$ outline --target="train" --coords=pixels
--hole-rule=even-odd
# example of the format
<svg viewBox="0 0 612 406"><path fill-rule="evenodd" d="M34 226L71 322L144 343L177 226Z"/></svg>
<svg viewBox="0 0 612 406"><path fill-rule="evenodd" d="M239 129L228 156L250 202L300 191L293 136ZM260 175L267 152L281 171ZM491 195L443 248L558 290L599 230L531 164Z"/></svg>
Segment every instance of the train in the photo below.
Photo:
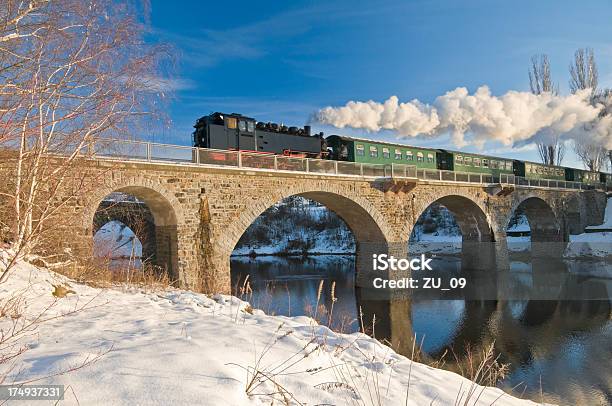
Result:
<svg viewBox="0 0 612 406"><path fill-rule="evenodd" d="M252 153L271 154L294 157L325 159L372 164L399 164L414 165L419 169L440 170L489 175L497 177L502 174L513 175L530 180L549 180L578 182L594 187L605 186L612 189L612 174L567 167L556 166L533 162L451 150L420 147L361 138L336 135L326 136L321 132L312 135L310 126L298 127L290 127L269 122L258 122L253 118L235 113L229 114L217 112L200 118L194 124L193 145L197 147L221 150L247 151Z"/></svg>

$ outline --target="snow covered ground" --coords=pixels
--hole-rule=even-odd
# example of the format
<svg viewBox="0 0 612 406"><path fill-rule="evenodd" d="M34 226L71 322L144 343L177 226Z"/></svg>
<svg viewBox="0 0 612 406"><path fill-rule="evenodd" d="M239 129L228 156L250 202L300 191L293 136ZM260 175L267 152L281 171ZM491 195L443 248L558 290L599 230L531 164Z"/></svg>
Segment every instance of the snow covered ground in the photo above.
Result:
<svg viewBox="0 0 612 406"><path fill-rule="evenodd" d="M453 235L433 233L418 233L418 239L412 240L409 244L409 251L410 255L421 254L435 254L439 253L450 254L458 254L461 252L462 242L462 235Z"/></svg>
<svg viewBox="0 0 612 406"><path fill-rule="evenodd" d="M577 235L570 235L570 242L564 254L565 257L570 258L589 256L596 257L612 257L612 232L597 232L593 233L585 233Z"/></svg>
<svg viewBox="0 0 612 406"><path fill-rule="evenodd" d="M350 254L354 253L355 247L353 238L349 230L324 230L316 234L310 233L301 233L297 230L288 235L285 235L280 238L276 238L268 244L248 244L236 247L232 254L233 256L249 255L252 251L259 255L287 255L291 254L298 255L302 255L302 249L293 249L289 246L291 240L300 239L300 240L311 239L311 248L308 249L308 253L312 255L317 254L339 254L343 253Z"/></svg>
<svg viewBox="0 0 612 406"><path fill-rule="evenodd" d="M78 284L50 271L22 263L8 281L0 286L0 302L14 295L23 297L22 313L31 319L48 307L45 318L74 312L42 323L22 340L29 349L19 357L4 383L44 378L36 382L69 385L63 404L102 405L172 404L231 405L257 405L284 404L283 397L291 404L378 405L405 405L431 405L463 404L471 391L470 405L527 405L536 403L511 397L499 389L480 387L453 373L414 363L368 336L358 333L347 335L337 334L305 317L268 316L236 298L218 295L213 297L175 289L153 292L124 287L103 290ZM62 284L75 292L61 299L52 296L53 286ZM13 323L7 316L0 320L0 328L5 329ZM43 378L75 368L73 372ZM0 377L7 366L0 364ZM88 361L95 360L92 364L77 368Z"/></svg>

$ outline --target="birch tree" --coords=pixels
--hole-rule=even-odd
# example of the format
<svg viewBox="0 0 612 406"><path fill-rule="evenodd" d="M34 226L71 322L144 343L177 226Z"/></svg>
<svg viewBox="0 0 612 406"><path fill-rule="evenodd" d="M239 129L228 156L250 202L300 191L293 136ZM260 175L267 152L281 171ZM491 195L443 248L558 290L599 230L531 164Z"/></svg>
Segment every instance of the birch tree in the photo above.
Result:
<svg viewBox="0 0 612 406"><path fill-rule="evenodd" d="M0 150L7 156L3 161L13 174L0 189L0 203L8 214L12 251L0 268L0 282L4 281L17 261L34 253L47 242L47 231L54 226L51 222L58 209L83 192L78 178L83 176L79 168L84 155L94 153L93 143L100 137L124 137L132 135L137 123L144 115L152 113L160 98L157 78L164 64L165 49L145 43L143 17L146 4L105 0L4 0L0 6ZM62 160L53 159L53 154L62 154Z"/></svg>

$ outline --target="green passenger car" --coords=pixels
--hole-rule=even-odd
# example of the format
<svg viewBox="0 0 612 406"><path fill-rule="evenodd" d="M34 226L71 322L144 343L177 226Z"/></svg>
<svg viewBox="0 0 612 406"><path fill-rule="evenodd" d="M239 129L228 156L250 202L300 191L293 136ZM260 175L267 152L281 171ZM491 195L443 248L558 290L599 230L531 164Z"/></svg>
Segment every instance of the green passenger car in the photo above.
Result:
<svg viewBox="0 0 612 406"><path fill-rule="evenodd" d="M331 158L336 160L375 164L393 164L415 165L419 168L430 169L437 169L436 150L385 142L379 142L370 140L343 136L333 135L326 138L327 146L332 149Z"/></svg>
<svg viewBox="0 0 612 406"><path fill-rule="evenodd" d="M601 173L584 170L580 169L572 168L565 168L566 180L571 181L580 182L591 185L602 183L602 178Z"/></svg>
<svg viewBox="0 0 612 406"><path fill-rule="evenodd" d="M530 179L559 180L566 180L566 173L565 168L561 167L525 161L515 161L515 175Z"/></svg>
<svg viewBox="0 0 612 406"><path fill-rule="evenodd" d="M513 175L513 160L495 157L490 156L452 151L454 152L446 152L452 155L452 161L453 163L451 167L441 168L458 172L469 173L481 173L496 176L500 174L504 174Z"/></svg>

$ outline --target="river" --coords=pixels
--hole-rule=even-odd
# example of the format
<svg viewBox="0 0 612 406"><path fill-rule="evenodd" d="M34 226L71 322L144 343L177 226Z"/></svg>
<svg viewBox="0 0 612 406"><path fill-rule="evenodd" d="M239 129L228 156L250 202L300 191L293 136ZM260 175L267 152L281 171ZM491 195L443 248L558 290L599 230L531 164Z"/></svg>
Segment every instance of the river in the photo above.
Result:
<svg viewBox="0 0 612 406"><path fill-rule="evenodd" d="M328 255L302 258L276 257L231 257L232 285L239 293L247 274L252 292L242 297L267 313L291 316L309 315L339 331L350 333L363 329L360 320L376 312L376 338L384 338L392 332L406 337L392 337L406 344L415 333L423 352L422 361L430 363L443 357L446 361L444 367L455 371L461 368L462 356L467 346L476 352L493 343L500 362L509 363L507 376L497 384L510 393L535 400L568 405L582 404L601 405L612 404L612 307L612 266L609 262L592 260L557 261L553 267L556 274L552 276L535 269L539 266L523 256L510 262L510 271L505 277L519 294L507 300L463 298L464 294L441 295L435 298L414 294L403 304L403 299L373 300L355 289L354 256ZM436 273L463 276L460 258L456 256L439 256L434 261ZM539 279L561 286L545 299L533 297ZM389 321L389 306L393 306L406 316ZM367 333L371 333L371 321L362 320ZM586 300L578 296L585 291L591 292ZM405 345L397 348L408 356ZM551 300L558 294L565 300Z"/></svg>

